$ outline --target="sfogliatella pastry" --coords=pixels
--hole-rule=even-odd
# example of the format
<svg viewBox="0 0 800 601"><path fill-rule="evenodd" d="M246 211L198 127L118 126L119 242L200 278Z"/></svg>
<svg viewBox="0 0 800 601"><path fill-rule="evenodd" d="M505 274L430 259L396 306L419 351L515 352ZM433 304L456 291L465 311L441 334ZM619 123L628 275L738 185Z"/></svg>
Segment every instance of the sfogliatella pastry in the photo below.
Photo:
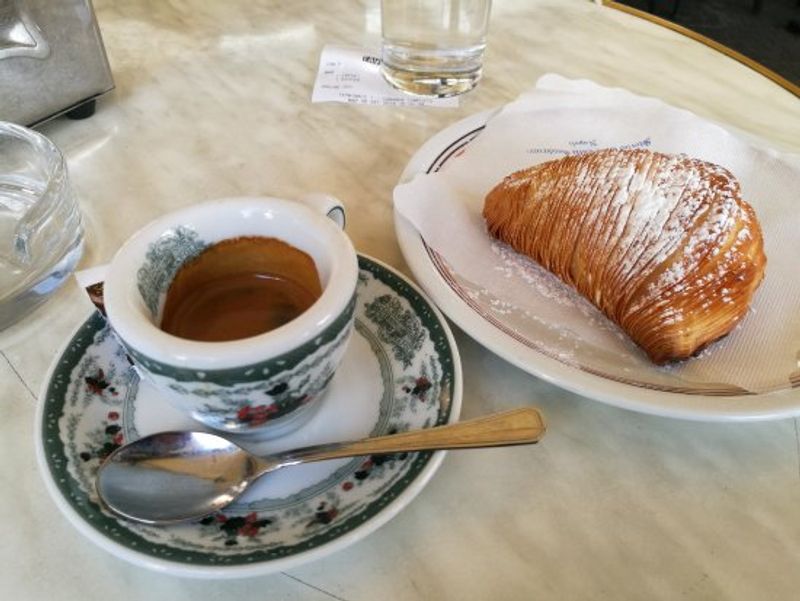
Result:
<svg viewBox="0 0 800 601"><path fill-rule="evenodd" d="M765 271L762 231L752 208L740 198L739 184L732 174L718 165L680 155L669 155L641 149L627 150L608 149L550 161L509 175L486 196L483 212L490 234L530 257L584 295L607 316L618 324L657 364L687 358L729 332L745 314Z"/></svg>

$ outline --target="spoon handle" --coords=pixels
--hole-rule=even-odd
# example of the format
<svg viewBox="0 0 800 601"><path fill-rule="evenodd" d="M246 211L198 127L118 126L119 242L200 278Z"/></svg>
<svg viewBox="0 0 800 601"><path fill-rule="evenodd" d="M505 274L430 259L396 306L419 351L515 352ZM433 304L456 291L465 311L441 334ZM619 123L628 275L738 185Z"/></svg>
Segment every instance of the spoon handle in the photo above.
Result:
<svg viewBox="0 0 800 601"><path fill-rule="evenodd" d="M349 442L325 444L309 447L281 455L280 460L281 465L289 465L338 458L377 454L440 449L450 449L528 444L538 442L545 432L545 424L539 412L533 408L521 408L449 425L405 432L397 434Z"/></svg>

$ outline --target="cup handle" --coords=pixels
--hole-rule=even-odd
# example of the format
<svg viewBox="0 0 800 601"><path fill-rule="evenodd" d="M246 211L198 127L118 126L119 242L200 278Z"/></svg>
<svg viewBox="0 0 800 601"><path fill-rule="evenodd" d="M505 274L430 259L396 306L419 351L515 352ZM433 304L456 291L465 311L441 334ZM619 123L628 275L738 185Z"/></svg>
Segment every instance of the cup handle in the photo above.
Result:
<svg viewBox="0 0 800 601"><path fill-rule="evenodd" d="M327 194L315 192L303 196L299 199L303 204L327 216L337 224L341 229L345 229L346 219L346 215L343 203L335 197Z"/></svg>

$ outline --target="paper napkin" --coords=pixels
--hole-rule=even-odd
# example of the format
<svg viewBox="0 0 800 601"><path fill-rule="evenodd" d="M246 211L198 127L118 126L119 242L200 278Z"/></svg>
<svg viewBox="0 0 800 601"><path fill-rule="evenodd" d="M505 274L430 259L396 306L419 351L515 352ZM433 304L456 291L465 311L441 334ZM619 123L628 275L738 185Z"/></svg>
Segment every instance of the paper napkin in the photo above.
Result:
<svg viewBox="0 0 800 601"><path fill-rule="evenodd" d="M797 370L800 347L800 212L797 207L800 173L795 157L762 148L690 112L620 89L607 88L589 81L546 75L529 91L491 116L483 132L437 173L419 175L394 189L395 208L419 230L426 244L441 257L441 264L466 304L510 336L558 360L609 377L649 387L689 389L696 393L741 388L754 393L788 387ZM607 147L640 147L668 153L681 153L725 166L740 180L742 197L753 206L762 225L768 262L766 275L748 315L732 333L695 358L664 368L655 367L624 333L575 292L535 264L488 236L481 214L484 195L510 172L564 156Z"/></svg>

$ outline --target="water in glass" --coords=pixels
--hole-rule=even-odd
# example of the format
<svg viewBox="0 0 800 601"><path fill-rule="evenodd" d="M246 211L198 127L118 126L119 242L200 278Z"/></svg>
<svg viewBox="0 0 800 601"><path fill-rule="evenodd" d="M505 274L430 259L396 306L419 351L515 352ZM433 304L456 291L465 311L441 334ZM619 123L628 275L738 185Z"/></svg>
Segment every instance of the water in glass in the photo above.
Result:
<svg viewBox="0 0 800 601"><path fill-rule="evenodd" d="M456 95L472 89L481 77L483 56L488 28L491 0L382 0L382 74L393 86L413 94L442 97Z"/></svg>

